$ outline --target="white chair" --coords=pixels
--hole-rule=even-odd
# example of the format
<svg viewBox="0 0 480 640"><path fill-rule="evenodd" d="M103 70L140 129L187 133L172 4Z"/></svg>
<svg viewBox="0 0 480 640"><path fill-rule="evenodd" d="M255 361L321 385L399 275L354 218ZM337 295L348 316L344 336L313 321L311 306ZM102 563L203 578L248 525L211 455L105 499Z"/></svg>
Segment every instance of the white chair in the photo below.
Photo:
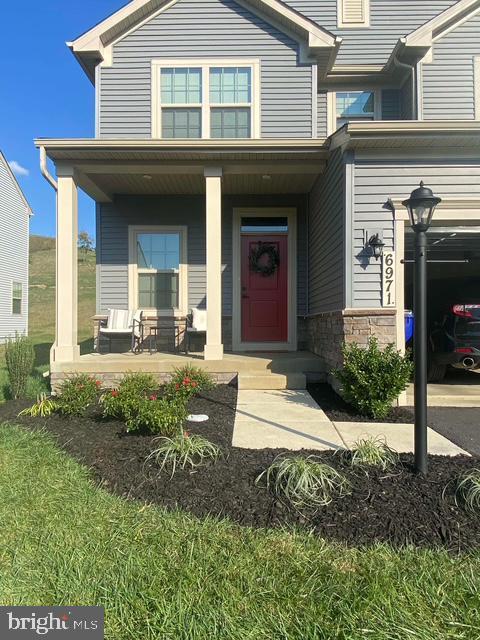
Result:
<svg viewBox="0 0 480 640"><path fill-rule="evenodd" d="M185 338L185 354L189 354L190 343L190 339L192 335L206 334L207 326L207 311L204 309L199 309L195 308L191 310L190 314L187 318L187 324Z"/></svg>
<svg viewBox="0 0 480 640"><path fill-rule="evenodd" d="M109 351L111 351L111 342L112 338L123 338L128 335L131 339L131 348L132 352L137 353L141 350L141 346L143 342L143 311L139 310L131 311L119 309L108 309L107 319L100 322L98 330L97 341L97 352L99 349L99 345L101 336L106 336L109 340Z"/></svg>

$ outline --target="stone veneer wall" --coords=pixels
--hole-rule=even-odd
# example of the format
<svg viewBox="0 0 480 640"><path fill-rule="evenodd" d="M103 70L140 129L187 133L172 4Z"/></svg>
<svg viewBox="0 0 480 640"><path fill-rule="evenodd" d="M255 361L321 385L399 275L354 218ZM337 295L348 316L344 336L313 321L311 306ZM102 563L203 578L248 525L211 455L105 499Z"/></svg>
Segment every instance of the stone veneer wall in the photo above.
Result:
<svg viewBox="0 0 480 640"><path fill-rule="evenodd" d="M355 342L362 345L366 345L369 338L373 336L377 337L380 346L385 346L391 343L396 343L396 311L392 309L377 309L361 310L350 309L346 310L326 312L312 316L307 319L308 325L308 349L324 360L325 372L330 375L331 370L342 365L342 344Z"/></svg>

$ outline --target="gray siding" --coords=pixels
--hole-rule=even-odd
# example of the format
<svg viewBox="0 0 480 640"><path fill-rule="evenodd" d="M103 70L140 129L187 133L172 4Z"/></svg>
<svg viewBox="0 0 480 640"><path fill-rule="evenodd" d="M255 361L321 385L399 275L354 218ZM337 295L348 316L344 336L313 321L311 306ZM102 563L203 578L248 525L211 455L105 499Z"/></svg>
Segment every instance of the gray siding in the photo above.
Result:
<svg viewBox="0 0 480 640"><path fill-rule="evenodd" d="M0 154L0 304L0 344L6 337L14 335L16 331L25 335L28 328L28 262L29 240L29 213L21 196L17 185L5 163L2 155ZM21 282L23 290L22 315L12 315L12 281Z"/></svg>
<svg viewBox="0 0 480 640"><path fill-rule="evenodd" d="M98 313L105 312L109 307L128 309L128 225L188 225L187 239L188 267L188 307L204 307L206 300L206 273L205 196L161 196L157 197L119 196L113 204L101 204L97 212L97 228L99 233L97 237L98 287ZM234 207L269 206L296 206L298 214L298 226L297 243L298 259L297 263L298 315L306 314L306 268L307 263L306 214L305 196L288 195L275 197L269 196L227 196L223 202L222 227L222 303L223 315L230 316L232 312L232 216Z"/></svg>
<svg viewBox="0 0 480 640"><path fill-rule="evenodd" d="M401 119L414 119L415 115L414 110L416 111L416 104L414 107L414 96L412 76L409 76L402 86L400 90L400 103Z"/></svg>
<svg viewBox="0 0 480 640"><path fill-rule="evenodd" d="M320 91L317 96L317 137L322 138L327 136L328 124L327 99L327 91Z"/></svg>
<svg viewBox="0 0 480 640"><path fill-rule="evenodd" d="M396 89L384 89L382 92L382 120L397 120L401 119L401 95L400 90Z"/></svg>
<svg viewBox="0 0 480 640"><path fill-rule="evenodd" d="M455 0L370 0L370 28L354 29L337 29L337 0L286 0L286 3L330 31L342 37L343 41L337 59L337 64L377 64L386 62L397 40L411 32L455 3Z"/></svg>
<svg viewBox="0 0 480 640"><path fill-rule="evenodd" d="M336 150L329 159L325 172L316 182L310 194L309 205L308 239L309 245L309 315L331 310L343 309L344 291L344 176L344 165L341 150Z"/></svg>
<svg viewBox="0 0 480 640"><path fill-rule="evenodd" d="M365 229L372 233L382 232L387 248L393 248L393 215L384 206L389 197L395 200L406 198L422 179L439 197L480 197L480 161L455 161L446 162L429 160L412 162L406 161L393 161L357 160L355 164L355 181L354 234L352 255L353 267L353 307L381 307L381 263L369 258L364 249Z"/></svg>
<svg viewBox="0 0 480 640"><path fill-rule="evenodd" d="M471 120L475 118L474 103L474 56L480 56L480 13L461 25L436 42L433 47L433 63L422 65L423 77L423 116L425 120L448 119L460 119Z"/></svg>
<svg viewBox="0 0 480 640"><path fill-rule="evenodd" d="M311 66L298 63L298 43L232 0L180 0L176 4L131 33L113 47L113 67L101 67L99 135L105 137L151 138L151 60L163 58L253 57L261 59L261 137L312 137Z"/></svg>

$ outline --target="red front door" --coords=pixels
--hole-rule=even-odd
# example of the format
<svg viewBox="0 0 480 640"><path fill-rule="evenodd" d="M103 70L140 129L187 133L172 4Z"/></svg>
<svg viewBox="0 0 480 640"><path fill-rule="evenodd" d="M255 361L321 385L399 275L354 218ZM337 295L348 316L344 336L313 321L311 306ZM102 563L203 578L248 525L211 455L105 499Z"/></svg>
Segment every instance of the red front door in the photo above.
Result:
<svg viewBox="0 0 480 640"><path fill-rule="evenodd" d="M241 265L242 327L242 342L288 342L288 274L287 235L262 235L242 235ZM279 264L273 273L266 275L259 273L250 267L250 257L252 252L258 249L259 243L276 248L279 258ZM266 253L260 260L260 264L268 264L272 258Z"/></svg>

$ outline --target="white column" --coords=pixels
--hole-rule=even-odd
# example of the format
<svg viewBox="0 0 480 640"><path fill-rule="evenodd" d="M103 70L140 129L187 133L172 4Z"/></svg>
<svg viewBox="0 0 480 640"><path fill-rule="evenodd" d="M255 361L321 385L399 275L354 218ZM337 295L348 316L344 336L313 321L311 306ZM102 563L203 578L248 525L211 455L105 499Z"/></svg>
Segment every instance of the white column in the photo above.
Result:
<svg viewBox="0 0 480 640"><path fill-rule="evenodd" d="M221 250L221 188L222 168L212 167L204 170L206 182L206 294L207 316L207 331L204 360L219 360L223 358L222 328L222 273Z"/></svg>
<svg viewBox="0 0 480 640"><path fill-rule="evenodd" d="M395 269L396 276L395 280L396 292L396 347L403 355L405 352L405 320L404 316L405 306L405 296L404 292L405 286L404 269L404 265L403 261L405 256L404 248L405 244L405 230L404 226L405 222L408 218L406 211L394 211L394 238L395 258L396 262ZM400 394L397 402L398 406L407 406L407 395L405 391Z"/></svg>
<svg viewBox="0 0 480 640"><path fill-rule="evenodd" d="M78 311L78 271L77 254L78 232L78 194L72 167L57 167L58 182L57 203L56 267L56 313L55 342L51 351L51 362L67 362L77 360L80 354L77 335Z"/></svg>

